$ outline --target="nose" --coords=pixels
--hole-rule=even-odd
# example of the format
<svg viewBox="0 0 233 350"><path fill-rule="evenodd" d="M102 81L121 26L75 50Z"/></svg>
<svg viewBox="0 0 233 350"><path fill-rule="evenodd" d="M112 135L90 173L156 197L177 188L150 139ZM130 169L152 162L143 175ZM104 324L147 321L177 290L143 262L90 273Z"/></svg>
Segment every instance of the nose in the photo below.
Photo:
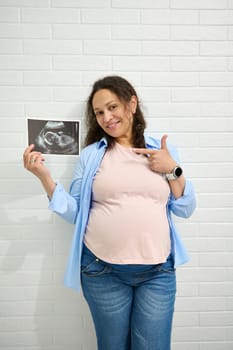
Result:
<svg viewBox="0 0 233 350"><path fill-rule="evenodd" d="M110 119L111 121L112 116L111 112L107 110L105 111L104 112L103 116L103 120L105 123L109 122Z"/></svg>

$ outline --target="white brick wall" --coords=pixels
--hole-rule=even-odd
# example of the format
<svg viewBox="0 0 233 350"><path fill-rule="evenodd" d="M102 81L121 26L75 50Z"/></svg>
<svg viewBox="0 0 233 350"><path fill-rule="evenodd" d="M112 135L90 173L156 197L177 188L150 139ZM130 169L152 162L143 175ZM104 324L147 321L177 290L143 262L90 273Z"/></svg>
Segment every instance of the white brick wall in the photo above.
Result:
<svg viewBox="0 0 233 350"><path fill-rule="evenodd" d="M170 141L176 144L180 150L186 175L193 179L198 197L198 209L189 221L177 219L177 223L192 257L190 263L178 270L178 294L174 324L173 350L233 350L233 148L233 0L225 0L6 0L0 0L0 164L0 207L0 350L95 350L95 339L92 324L86 304L81 296L63 287L62 280L73 230L72 226L65 223L47 210L47 200L38 181L22 167L22 152L26 145L26 117L34 116L41 117L82 118L85 100L91 83L97 78L113 72L125 76L137 87L148 121L148 130L157 137L168 132ZM72 175L75 160L50 158L46 161L55 176L67 186Z"/></svg>

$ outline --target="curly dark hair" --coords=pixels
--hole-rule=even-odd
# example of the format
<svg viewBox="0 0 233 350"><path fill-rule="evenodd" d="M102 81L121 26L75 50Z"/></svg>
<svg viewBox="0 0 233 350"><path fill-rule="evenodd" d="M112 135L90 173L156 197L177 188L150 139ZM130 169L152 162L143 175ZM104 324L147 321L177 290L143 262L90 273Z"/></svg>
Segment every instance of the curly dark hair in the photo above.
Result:
<svg viewBox="0 0 233 350"><path fill-rule="evenodd" d="M86 122L87 132L84 144L86 146L100 140L103 137L105 137L108 143L108 147L112 147L116 142L114 138L104 132L97 122L92 103L94 95L98 91L102 89L106 89L117 95L120 101L125 104L131 101L132 96L136 96L137 100L138 101L137 93L131 84L125 79L119 76L107 76L95 82L93 86L92 91L87 101L86 114ZM140 147L144 148L145 146L144 131L146 127L146 122L138 102L137 105L136 111L134 115L133 121L132 132L132 142L134 147Z"/></svg>

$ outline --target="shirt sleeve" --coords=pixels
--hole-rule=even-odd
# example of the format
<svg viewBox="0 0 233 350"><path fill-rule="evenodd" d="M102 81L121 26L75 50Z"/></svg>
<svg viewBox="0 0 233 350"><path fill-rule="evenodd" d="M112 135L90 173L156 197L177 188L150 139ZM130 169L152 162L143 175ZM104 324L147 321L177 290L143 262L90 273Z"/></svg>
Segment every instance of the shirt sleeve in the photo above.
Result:
<svg viewBox="0 0 233 350"><path fill-rule="evenodd" d="M171 193L170 198L168 204L168 208L177 216L181 217L186 218L190 217L194 211L196 207L196 199L193 185L191 181L187 180L186 181L183 195L176 199Z"/></svg>
<svg viewBox="0 0 233 350"><path fill-rule="evenodd" d="M173 194L171 194L169 199L168 206L169 210L171 210L175 215L180 217L187 218L191 216L194 211L196 207L196 199L195 194L194 187L191 181L186 179L185 185L184 192L182 196L176 199ZM172 156L177 162L179 165L180 163L180 158L177 149L173 146L169 146L169 150Z"/></svg>
<svg viewBox="0 0 233 350"><path fill-rule="evenodd" d="M80 156L75 169L74 177L72 181L70 186L69 191L66 191L64 187L58 182L52 197L49 203L49 209L51 210L60 216L65 220L69 222L75 224L76 220L80 206L80 198L84 167L83 162Z"/></svg>
<svg viewBox="0 0 233 350"><path fill-rule="evenodd" d="M57 214L70 223L75 223L75 221L78 209L77 202L64 188L58 181L52 197L49 203L49 209L56 213Z"/></svg>

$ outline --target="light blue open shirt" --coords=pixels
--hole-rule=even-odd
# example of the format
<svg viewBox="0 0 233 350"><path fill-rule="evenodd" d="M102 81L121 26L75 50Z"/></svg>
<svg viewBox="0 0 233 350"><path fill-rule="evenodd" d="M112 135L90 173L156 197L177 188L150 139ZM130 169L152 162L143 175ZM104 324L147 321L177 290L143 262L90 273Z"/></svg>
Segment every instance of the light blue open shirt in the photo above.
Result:
<svg viewBox="0 0 233 350"><path fill-rule="evenodd" d="M92 202L92 186L94 177L99 167L107 147L107 143L104 138L86 147L81 151L80 156L76 166L74 176L70 186L69 193L65 190L61 184L58 182L49 204L49 208L67 221L71 223L75 224L75 229L64 280L65 285L76 290L80 291L80 270L83 241ZM170 231L172 246L172 253L174 257L175 267L182 264L190 260L177 231L171 216L171 212L180 217L187 218L192 214L195 208L196 204L195 196L193 186L191 182L186 180L185 188L183 196L177 199L171 194L167 204L167 213ZM145 136L146 146L149 149L160 149L161 145L160 140L153 138L149 136ZM168 145L170 154L179 165L178 155L174 147Z"/></svg>

